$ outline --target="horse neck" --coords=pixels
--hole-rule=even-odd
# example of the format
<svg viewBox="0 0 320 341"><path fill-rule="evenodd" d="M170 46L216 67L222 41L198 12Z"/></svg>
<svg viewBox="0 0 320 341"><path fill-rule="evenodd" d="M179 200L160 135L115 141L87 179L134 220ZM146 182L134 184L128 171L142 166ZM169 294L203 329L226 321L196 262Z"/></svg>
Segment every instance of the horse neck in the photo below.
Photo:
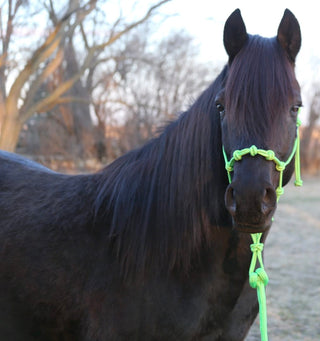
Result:
<svg viewBox="0 0 320 341"><path fill-rule="evenodd" d="M140 149L131 152L116 161L105 169L101 177L100 189L96 201L96 214L104 217L109 229L109 235L112 240L112 249L126 274L147 268L170 269L182 267L185 271L212 236L212 229L219 225L228 225L229 221L223 198L227 182L221 148L221 138L219 117L215 112L213 87L218 85L214 84L203 93L191 108L176 121L167 126L161 135Z"/></svg>

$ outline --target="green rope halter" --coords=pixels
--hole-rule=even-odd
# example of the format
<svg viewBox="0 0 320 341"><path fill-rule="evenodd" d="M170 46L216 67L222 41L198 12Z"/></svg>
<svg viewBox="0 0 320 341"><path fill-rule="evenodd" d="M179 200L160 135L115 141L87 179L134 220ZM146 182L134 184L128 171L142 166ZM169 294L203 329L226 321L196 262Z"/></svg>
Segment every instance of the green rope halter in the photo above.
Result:
<svg viewBox="0 0 320 341"><path fill-rule="evenodd" d="M292 151L286 162L280 161L275 155L274 151L259 149L254 145L249 148L245 148L241 150L235 150L232 157L229 162L224 147L222 147L223 154L225 161L225 166L228 175L229 183L231 183L231 172L233 171L234 163L241 160L243 156L248 155L253 156L260 155L266 158L266 160L275 162L276 170L280 172L279 179L279 184L276 190L277 200L278 203L280 197L284 192L282 184L283 178L283 173L286 167L292 160L295 155L295 174L296 178L295 182L295 186L302 186L303 183L301 179L300 168L300 148L299 127L301 124L299 117L300 110L299 108L297 120L297 134ZM249 269L249 283L252 288L257 290L257 294L259 306L260 327L261 341L268 341L267 326L267 314L265 288L269 281L268 276L264 268L262 253L264 244L260 242L263 233L256 233L251 235L253 242L250 246L252 253L252 257ZM255 267L258 260L260 267Z"/></svg>

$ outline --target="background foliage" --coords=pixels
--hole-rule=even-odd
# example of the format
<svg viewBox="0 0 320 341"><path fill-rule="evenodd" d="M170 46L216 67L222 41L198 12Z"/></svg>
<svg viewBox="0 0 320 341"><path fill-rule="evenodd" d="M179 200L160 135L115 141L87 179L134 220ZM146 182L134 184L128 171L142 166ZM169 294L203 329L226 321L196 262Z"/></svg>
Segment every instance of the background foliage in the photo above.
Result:
<svg viewBox="0 0 320 341"><path fill-rule="evenodd" d="M129 150L142 144L157 133L157 127L174 118L189 105L216 76L222 66L201 62L197 44L191 36L183 31L170 32L159 38L158 28L167 18L159 14L159 9L171 0L154 1L147 4L132 1L130 6L108 0L65 0L61 1L45 0L34 2L26 0L3 0L0 7L0 149L22 153L53 168L73 168L78 169L97 168ZM311 103L307 123L303 129L302 152L303 165L310 171L317 172L320 168L320 132L317 124L319 117L320 91L315 91Z"/></svg>

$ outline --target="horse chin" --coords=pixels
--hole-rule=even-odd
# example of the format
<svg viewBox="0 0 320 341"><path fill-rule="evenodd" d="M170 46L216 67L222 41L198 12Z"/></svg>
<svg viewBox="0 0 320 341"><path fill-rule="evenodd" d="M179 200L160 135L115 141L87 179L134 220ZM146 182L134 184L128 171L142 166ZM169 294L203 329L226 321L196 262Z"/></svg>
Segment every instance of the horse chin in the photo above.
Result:
<svg viewBox="0 0 320 341"><path fill-rule="evenodd" d="M236 230L240 232L253 234L256 233L263 233L268 231L269 230L271 226L271 222L267 222L264 224L254 225L256 224L249 224L239 223L235 221L233 221L233 226Z"/></svg>

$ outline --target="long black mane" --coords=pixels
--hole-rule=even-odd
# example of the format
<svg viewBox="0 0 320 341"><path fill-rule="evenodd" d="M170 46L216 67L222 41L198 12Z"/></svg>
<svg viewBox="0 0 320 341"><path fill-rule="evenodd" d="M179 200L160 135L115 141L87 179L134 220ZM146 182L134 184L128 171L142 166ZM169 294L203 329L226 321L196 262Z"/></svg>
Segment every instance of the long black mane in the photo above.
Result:
<svg viewBox="0 0 320 341"><path fill-rule="evenodd" d="M198 252L205 243L210 243L211 226L225 225L228 218L221 198L227 181L221 157L221 137L219 117L216 111L215 102L216 93L220 90L227 72L226 67L217 79L179 119L166 127L162 134L144 146L125 155L104 169L101 175L99 193L96 200L96 217L103 215L103 220L109 232L110 248L117 256L126 274L136 270L140 272L151 266L160 269L182 268L187 271L193 260L199 256Z"/></svg>

